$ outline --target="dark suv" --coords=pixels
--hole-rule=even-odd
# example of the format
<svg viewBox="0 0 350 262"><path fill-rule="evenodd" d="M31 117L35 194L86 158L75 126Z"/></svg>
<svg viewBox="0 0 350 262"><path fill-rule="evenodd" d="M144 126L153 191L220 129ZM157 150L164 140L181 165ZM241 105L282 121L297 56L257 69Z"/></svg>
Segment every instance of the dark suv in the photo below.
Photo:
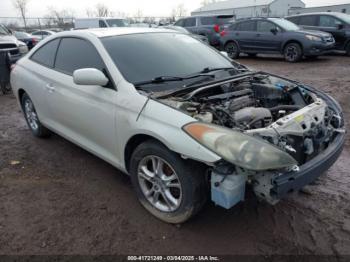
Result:
<svg viewBox="0 0 350 262"><path fill-rule="evenodd" d="M219 33L223 30L233 22L234 22L234 15L220 15L218 16L199 16L183 18L177 21L174 25L183 27L190 31L191 33L201 35L207 37L210 45L219 47L220 41L220 37Z"/></svg>
<svg viewBox="0 0 350 262"><path fill-rule="evenodd" d="M308 57L316 57L325 51L333 48L335 42L331 34L318 31L309 31L301 30L298 26L287 20L280 18L251 18L249 19L243 19L236 22L221 32L221 48L228 53L231 58L237 58L241 52L253 56L259 53L280 53L284 55L286 61L291 62L298 62L303 56Z"/></svg>
<svg viewBox="0 0 350 262"><path fill-rule="evenodd" d="M348 56L350 56L350 15L345 14L336 12L324 12L322 13L317 13L303 14L287 17L288 20L306 29L324 31L332 34L336 41L335 48L338 50L345 50Z"/></svg>

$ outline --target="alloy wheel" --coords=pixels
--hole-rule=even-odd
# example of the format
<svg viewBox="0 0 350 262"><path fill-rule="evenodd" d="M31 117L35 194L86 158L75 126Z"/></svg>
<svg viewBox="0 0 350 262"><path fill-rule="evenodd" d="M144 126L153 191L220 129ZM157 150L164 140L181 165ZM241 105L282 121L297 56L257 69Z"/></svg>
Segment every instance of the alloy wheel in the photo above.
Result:
<svg viewBox="0 0 350 262"><path fill-rule="evenodd" d="M33 104L31 100L27 99L24 104L24 109L26 117L27 120L31 129L35 131L39 128L39 122L38 117Z"/></svg>
<svg viewBox="0 0 350 262"><path fill-rule="evenodd" d="M236 58L238 50L236 44L232 43L228 43L226 46L226 51L228 54L230 58Z"/></svg>
<svg viewBox="0 0 350 262"><path fill-rule="evenodd" d="M163 212L174 212L180 207L182 199L182 189L180 181L178 176L170 164L160 157L156 156L147 156L140 161L138 168L138 181L141 188L142 192L151 205Z"/></svg>
<svg viewBox="0 0 350 262"><path fill-rule="evenodd" d="M286 50L286 57L288 60L289 61L295 61L298 56L298 51L296 47L294 46L289 46Z"/></svg>

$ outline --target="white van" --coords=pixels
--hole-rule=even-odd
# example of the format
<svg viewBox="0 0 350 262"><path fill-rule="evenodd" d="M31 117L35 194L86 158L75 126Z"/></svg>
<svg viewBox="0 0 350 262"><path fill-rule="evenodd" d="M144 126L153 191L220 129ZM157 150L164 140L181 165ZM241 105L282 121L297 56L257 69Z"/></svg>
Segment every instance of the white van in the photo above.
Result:
<svg viewBox="0 0 350 262"><path fill-rule="evenodd" d="M119 27L125 27L129 26L127 21L125 19L119 18L109 18L103 17L101 18L89 18L75 19L75 29L79 29L98 28Z"/></svg>

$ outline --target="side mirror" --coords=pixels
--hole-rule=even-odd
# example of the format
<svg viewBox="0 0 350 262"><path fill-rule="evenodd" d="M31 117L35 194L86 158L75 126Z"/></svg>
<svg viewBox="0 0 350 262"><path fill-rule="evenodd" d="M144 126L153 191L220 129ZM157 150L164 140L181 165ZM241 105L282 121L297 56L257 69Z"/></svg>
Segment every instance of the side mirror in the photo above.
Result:
<svg viewBox="0 0 350 262"><path fill-rule="evenodd" d="M85 68L83 69L79 69L74 71L73 74L73 80L75 84L80 85L103 86L104 86L108 84L109 80L105 75L104 73L97 69L93 68Z"/></svg>
<svg viewBox="0 0 350 262"><path fill-rule="evenodd" d="M271 33L275 35L279 32L278 31L277 28L273 28L272 30L271 28Z"/></svg>
<svg viewBox="0 0 350 262"><path fill-rule="evenodd" d="M229 57L228 53L224 51L220 51L221 54L226 57L229 58Z"/></svg>
<svg viewBox="0 0 350 262"><path fill-rule="evenodd" d="M338 30L342 30L344 27L344 25L342 24L338 24L338 27L337 25Z"/></svg>

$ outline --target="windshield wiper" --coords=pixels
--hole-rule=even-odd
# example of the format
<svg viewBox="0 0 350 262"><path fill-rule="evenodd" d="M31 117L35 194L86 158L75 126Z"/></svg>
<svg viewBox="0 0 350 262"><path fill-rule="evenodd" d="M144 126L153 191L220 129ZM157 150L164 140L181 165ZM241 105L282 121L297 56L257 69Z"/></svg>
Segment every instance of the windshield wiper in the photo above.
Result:
<svg viewBox="0 0 350 262"><path fill-rule="evenodd" d="M199 73L208 73L216 71L227 70L232 70L237 68L231 67L218 67L214 68L216 67L212 68L209 67L205 68Z"/></svg>
<svg viewBox="0 0 350 262"><path fill-rule="evenodd" d="M182 77L176 76L161 76L154 78L150 80L134 83L134 85L137 87L150 84L157 84L161 83L170 82L182 81L192 79L203 76L204 77L208 77L215 78L215 75L207 74L208 73L216 71L225 70L232 70L237 68L231 67L218 67L214 68L206 67L208 68L204 68L202 71L186 76Z"/></svg>
<svg viewBox="0 0 350 262"><path fill-rule="evenodd" d="M174 82L187 80L203 76L215 78L215 76L213 75L209 75L201 73L197 74L183 77L171 76L162 76L154 78L155 79L139 82L133 84L137 87L150 84L156 84L168 82Z"/></svg>

